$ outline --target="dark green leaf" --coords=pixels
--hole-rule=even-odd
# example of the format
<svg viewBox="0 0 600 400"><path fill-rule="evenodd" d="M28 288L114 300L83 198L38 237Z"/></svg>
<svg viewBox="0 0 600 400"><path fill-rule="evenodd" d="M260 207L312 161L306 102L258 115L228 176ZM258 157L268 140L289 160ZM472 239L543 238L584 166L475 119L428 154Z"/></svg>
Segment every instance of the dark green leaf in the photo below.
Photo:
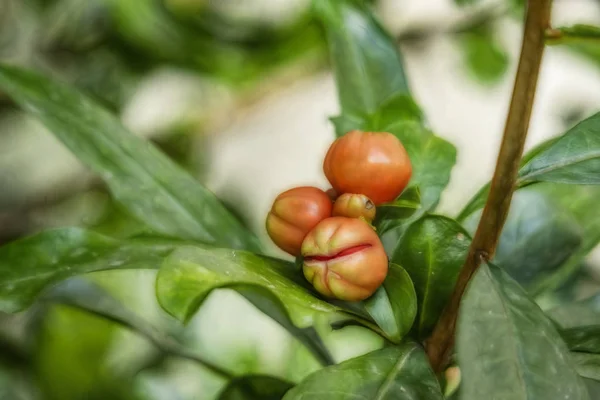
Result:
<svg viewBox="0 0 600 400"><path fill-rule="evenodd" d="M100 287L90 282L76 278L61 283L48 291L41 297L43 301L68 305L110 320L141 335L154 344L157 348L166 353L200 363L204 366L222 377L232 377L230 373L215 365L201 356L187 349L127 308Z"/></svg>
<svg viewBox="0 0 600 400"><path fill-rule="evenodd" d="M592 353L596 354L600 354L600 325L589 325L585 326L581 326L565 329L560 331L561 336L571 351Z"/></svg>
<svg viewBox="0 0 600 400"><path fill-rule="evenodd" d="M175 244L164 240L133 240L121 242L99 234L75 228L46 231L34 236L10 243L0 248L0 311L16 312L28 307L43 288L69 277L95 271L114 269L145 269L158 268L164 257L171 252Z"/></svg>
<svg viewBox="0 0 600 400"><path fill-rule="evenodd" d="M558 139L554 139L552 145L546 148L533 157L519 170L519 184L538 181L546 181L575 184L600 184L600 112L576 125Z"/></svg>
<svg viewBox="0 0 600 400"><path fill-rule="evenodd" d="M211 291L218 288L229 288L238 292L263 312L275 320L311 350L322 363L329 364L333 363L332 358L311 325L316 314L326 315L338 312L338 308L316 298L304 287L297 284L285 275L292 275L297 271L292 264L282 261L258 256L251 253L224 249L203 249L195 247L185 247L177 250L166 260L158 273L156 287L158 301L165 310L182 321L187 321L194 314Z"/></svg>
<svg viewBox="0 0 600 400"><path fill-rule="evenodd" d="M546 313L549 317L563 328L567 329L579 326L592 325L600 325L600 295L595 295L583 300L568 304L562 305L546 311Z"/></svg>
<svg viewBox="0 0 600 400"><path fill-rule="evenodd" d="M382 286L368 299L364 301L365 308L380 328L385 332L389 339L399 342L410 330L414 322L417 311L417 300L414 286L407 272L401 266L394 264L390 264L388 274Z"/></svg>
<svg viewBox="0 0 600 400"><path fill-rule="evenodd" d="M375 112L383 102L398 94L408 94L407 81L404 72L402 58L393 39L384 31L364 2L349 0L315 0L313 4L317 15L325 28L337 84L343 115L361 115Z"/></svg>
<svg viewBox="0 0 600 400"><path fill-rule="evenodd" d="M377 211L375 225L380 235L385 233L386 221L395 220L405 220L414 215L421 207L421 197L419 187L414 186L407 189L393 202L383 204L377 207Z"/></svg>
<svg viewBox="0 0 600 400"><path fill-rule="evenodd" d="M467 399L503 398L508 399L589 399L585 385L576 372L567 347L553 324L536 304L508 274L496 266L483 264L475 274L463 298L460 310L457 331L458 362L461 369L461 397Z"/></svg>
<svg viewBox="0 0 600 400"><path fill-rule="evenodd" d="M270 376L254 376L250 375L232 380L220 394L217 400L278 400L282 399L286 392L294 386L292 384Z"/></svg>
<svg viewBox="0 0 600 400"><path fill-rule="evenodd" d="M392 262L402 265L409 274L414 284L419 304L417 319L414 328L419 337L425 338L436 323L452 292L459 272L465 260L470 243L470 239L467 233L457 222L444 216L427 216L411 225L404 235L392 258Z"/></svg>
<svg viewBox="0 0 600 400"><path fill-rule="evenodd" d="M0 67L0 88L24 108L38 118L78 157L105 180L116 200L126 207L130 213L159 233L186 239L193 239L210 244L255 250L259 248L257 239L232 216L215 196L148 142L129 133L116 118L95 102L75 90L34 73L7 66Z"/></svg>
<svg viewBox="0 0 600 400"><path fill-rule="evenodd" d="M406 343L396 347L388 347L344 362L313 373L305 380L287 393L283 400L356 400L360 399L387 400L397 399L408 400L442 400L443 396L437 380L421 347L413 343Z"/></svg>
<svg viewBox="0 0 600 400"><path fill-rule="evenodd" d="M585 378L592 379L600 382L600 354L581 353L573 352L571 354L571 358L579 375ZM592 397L592 399L596 399L598 397Z"/></svg>
<svg viewBox="0 0 600 400"><path fill-rule="evenodd" d="M530 287L536 282L551 275L570 257L579 249L582 239L582 233L577 221L568 211L557 206L549 197L530 188L524 188L514 194L508 216L501 234L494 258L494 263L506 270L513 279L526 288ZM481 215L481 211L472 214L463 224L472 235L475 231Z"/></svg>
<svg viewBox="0 0 600 400"><path fill-rule="evenodd" d="M540 293L545 290L555 289L565 282L581 268L582 262L589 252L600 243L600 214L597 210L598 199L600 198L600 185L578 185L547 183L541 183L532 187L544 194L561 207L575 217L582 231L582 242L578 250L552 275L536 283L535 287L530 288L530 293Z"/></svg>

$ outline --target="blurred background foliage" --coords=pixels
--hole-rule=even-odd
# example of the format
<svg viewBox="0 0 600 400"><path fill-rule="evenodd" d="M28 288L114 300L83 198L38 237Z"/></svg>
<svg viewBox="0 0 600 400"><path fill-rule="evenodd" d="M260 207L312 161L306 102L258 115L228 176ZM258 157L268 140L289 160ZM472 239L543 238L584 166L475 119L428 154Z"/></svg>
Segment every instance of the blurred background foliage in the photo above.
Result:
<svg viewBox="0 0 600 400"><path fill-rule="evenodd" d="M0 0L0 61L31 68L70 83L99 100L120 117L128 128L153 142L202 181L208 183L220 154L204 144L230 131L231 121L255 112L257 103L298 81L328 72L328 56L324 37L305 0ZM226 382L196 363L164 354L146 339L107 320L64 305L42 302L18 315L0 315L0 399L74 399L214 399ZM0 92L0 244L46 229L63 226L84 226L114 237L144 235L144 230L113 203L102 184L39 124L19 110ZM296 383L318 367L316 360L278 325L255 310L247 301L225 289L214 292L186 328L161 311L154 296L155 271L113 271L93 274L87 277L162 331L176 337L211 360L236 373L268 373ZM425 81L410 60L418 59L432 37L441 35L455 47L461 71L478 87L493 91L508 81L518 50L518 40L508 40L504 27L521 23L524 0L445 0L421 2L421 14L412 12L420 0L386 1L370 1L407 55L408 74ZM324 325L319 331L338 362L384 345L374 333L352 326L334 332ZM584 269L559 290L539 300L547 305L593 292L600 275L593 268ZM262 220L262 210L245 203L245 193L231 189L233 194L222 199L253 228L253 220ZM561 106L560 119L566 127L599 108L596 104L572 102ZM565 51L600 69L600 45L571 43ZM446 23L422 17L431 5ZM591 0L555 0L586 3L600 14L600 4ZM444 84L434 82L426 89L433 93ZM249 135L261 133L259 125L247 128ZM269 183L256 176L256 190ZM475 139L466 136L458 142L459 155L464 142ZM443 52L436 56L441 64L446 60ZM297 107L309 107L312 99ZM569 202L563 193L558 201ZM274 190L265 190L267 199Z"/></svg>

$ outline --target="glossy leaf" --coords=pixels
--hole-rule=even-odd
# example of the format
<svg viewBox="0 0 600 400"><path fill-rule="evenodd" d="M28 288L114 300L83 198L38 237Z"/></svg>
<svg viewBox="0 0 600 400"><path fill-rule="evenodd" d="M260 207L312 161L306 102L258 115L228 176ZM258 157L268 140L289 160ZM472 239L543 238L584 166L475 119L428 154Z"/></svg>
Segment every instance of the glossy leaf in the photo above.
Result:
<svg viewBox="0 0 600 400"><path fill-rule="evenodd" d="M526 288L531 287L534 283L551 275L570 257L578 251L582 240L582 231L576 219L567 211L555 204L550 197L536 191L532 188L524 188L514 194L508 216L501 234L494 258L494 263L508 272L510 276ZM466 220L463 224L471 234L475 233L481 214L481 209Z"/></svg>
<svg viewBox="0 0 600 400"><path fill-rule="evenodd" d="M419 337L423 338L427 336L437 321L453 290L459 272L465 260L470 243L470 239L467 233L457 222L444 216L427 216L411 225L404 235L391 260L404 267L410 276L414 284L419 304L417 318L414 328Z"/></svg>
<svg viewBox="0 0 600 400"><path fill-rule="evenodd" d="M324 364L332 364L333 360L317 334L310 326L316 314L324 315L338 312L338 308L314 297L306 288L294 282L289 276L297 272L293 265L282 261L258 256L251 253L224 249L203 249L195 247L185 247L177 250L166 260L158 273L156 287L158 301L165 310L182 321L187 321L192 317L212 290L219 288L229 288L238 292L264 313L275 320L311 350L316 357Z"/></svg>
<svg viewBox="0 0 600 400"><path fill-rule="evenodd" d="M536 304L510 276L500 268L493 265L483 264L476 272L469 285L461 304L457 329L457 342L458 362L461 369L461 396L465 399L501 398L512 399L589 399L585 385L577 374L568 349L553 324Z"/></svg>
<svg viewBox="0 0 600 400"><path fill-rule="evenodd" d="M571 352L571 358L579 375L585 378L592 379L600 382L600 354ZM592 397L593 400L598 397Z"/></svg>
<svg viewBox="0 0 600 400"><path fill-rule="evenodd" d="M597 113L574 126L550 146L542 151L532 158L519 170L519 185L527 182L544 181L575 184L600 184L600 113Z"/></svg>
<svg viewBox="0 0 600 400"><path fill-rule="evenodd" d="M581 326L565 329L560 331L561 336L571 351L600 354L600 325L589 325L585 326Z"/></svg>
<svg viewBox="0 0 600 400"><path fill-rule="evenodd" d="M258 241L219 201L212 193L148 142L129 133L115 117L95 102L72 88L45 78L35 73L7 66L0 66L0 88L26 110L38 118L83 162L103 178L115 199L140 221L146 224L159 233L175 237L198 240L205 243L244 249L259 250Z"/></svg>
<svg viewBox="0 0 600 400"><path fill-rule="evenodd" d="M177 242L162 240L138 240L120 241L78 228L69 228L48 231L10 243L0 248L0 311L17 312L29 306L43 288L70 277L95 271L114 269L147 269L158 268L163 260L172 250Z"/></svg>
<svg viewBox="0 0 600 400"><path fill-rule="evenodd" d="M385 400L399 399L406 400L442 400L443 396L437 380L421 347L414 343L405 343L396 347L387 347L324 369L311 374L302 382L287 393L283 400L353 400L362 399Z"/></svg>
<svg viewBox="0 0 600 400"><path fill-rule="evenodd" d="M416 317L417 309L417 299L415 289L410 277L406 271L398 265L394 264L390 264L388 274L382 286L368 299L364 301L365 308L376 323L386 334L389 339L399 342L410 330Z"/></svg>
<svg viewBox="0 0 600 400"><path fill-rule="evenodd" d="M592 325L600 325L600 295L595 295L585 299L556 307L547 311L546 314L554 321L563 328L567 329L579 326Z"/></svg>
<svg viewBox="0 0 600 400"><path fill-rule="evenodd" d="M75 278L64 282L52 288L41 297L41 301L68 305L110 320L146 338L159 349L168 354L197 362L222 377L231 377L231 373L214 364L195 352L187 349L172 338L168 336L130 310L97 285L82 279Z"/></svg>
<svg viewBox="0 0 600 400"><path fill-rule="evenodd" d="M258 375L256 376L251 375L233 379L225 388L218 397L218 400L278 400L282 399L286 392L293 387L292 383L284 381L274 377Z"/></svg>
<svg viewBox="0 0 600 400"><path fill-rule="evenodd" d="M315 0L313 4L317 15L326 32L343 115L359 115L374 113L381 104L395 95L408 93L407 81L404 72L402 58L393 39L386 33L363 2L351 0Z"/></svg>

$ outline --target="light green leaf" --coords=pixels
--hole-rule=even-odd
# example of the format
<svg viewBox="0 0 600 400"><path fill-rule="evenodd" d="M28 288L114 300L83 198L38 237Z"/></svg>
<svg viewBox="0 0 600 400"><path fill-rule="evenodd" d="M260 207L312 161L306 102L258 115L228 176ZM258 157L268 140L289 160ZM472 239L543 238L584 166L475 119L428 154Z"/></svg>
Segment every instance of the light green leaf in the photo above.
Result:
<svg viewBox="0 0 600 400"><path fill-rule="evenodd" d="M203 249L195 247L185 247L177 250L165 261L158 274L156 283L157 297L162 307L168 312L184 322L191 318L211 291L218 288L229 288L238 292L263 312L281 325L311 350L322 363L329 364L333 363L331 356L314 330L311 326L316 315L331 315L341 310L313 296L307 288L298 284L290 277L298 272L292 264L279 260L262 257L246 252L223 249Z"/></svg>
<svg viewBox="0 0 600 400"><path fill-rule="evenodd" d="M452 292L459 272L466 258L470 242L468 234L460 225L453 220L445 217L432 215L427 216L411 225L404 235L392 258L392 262L404 266L414 284L419 304L417 318L414 329L420 338L425 338L436 323Z"/></svg>
<svg viewBox="0 0 600 400"><path fill-rule="evenodd" d="M369 314L377 324L386 334L389 339L399 342L410 330L416 317L417 309L417 298L414 286L407 272L401 266L394 264L390 264L388 274L382 286L368 299L364 301L365 308Z"/></svg>
<svg viewBox="0 0 600 400"><path fill-rule="evenodd" d="M0 248L0 311L13 313L24 309L30 305L43 288L70 277L96 271L114 269L156 269L178 242L163 240L138 240L120 241L78 228L69 228L48 231L10 243Z"/></svg>
<svg viewBox="0 0 600 400"><path fill-rule="evenodd" d="M553 324L536 304L510 276L500 268L484 263L474 275L462 300L457 327L457 342L458 362L461 369L461 396L465 399L499 398L508 399L555 399L588 400L589 396L582 380L577 374L568 349Z"/></svg>
<svg viewBox="0 0 600 400"><path fill-rule="evenodd" d="M485 27L478 27L462 33L458 36L459 44L466 62L467 70L479 81L486 84L495 84L499 82L507 71L509 63L509 56L507 52L498 41L493 32Z"/></svg>
<svg viewBox="0 0 600 400"><path fill-rule="evenodd" d="M78 158L103 178L115 199L140 221L146 224L158 233L180 238L197 240L204 243L243 249L259 250L258 241L219 201L212 193L148 142L129 133L115 117L94 101L68 86L50 80L35 73L8 66L0 66L0 87L22 107L40 119Z"/></svg>
<svg viewBox="0 0 600 400"><path fill-rule="evenodd" d="M414 343L409 342L396 347L387 347L324 369L312 374L302 382L287 393L283 400L357 400L361 399L386 400L398 399L407 400L442 400L443 396L437 380L421 347Z"/></svg>
<svg viewBox="0 0 600 400"><path fill-rule="evenodd" d="M600 184L600 113L597 113L574 126L561 137L553 141L552 145L539 152L533 157L520 169L518 183L522 185L529 182L542 181L576 184Z"/></svg>

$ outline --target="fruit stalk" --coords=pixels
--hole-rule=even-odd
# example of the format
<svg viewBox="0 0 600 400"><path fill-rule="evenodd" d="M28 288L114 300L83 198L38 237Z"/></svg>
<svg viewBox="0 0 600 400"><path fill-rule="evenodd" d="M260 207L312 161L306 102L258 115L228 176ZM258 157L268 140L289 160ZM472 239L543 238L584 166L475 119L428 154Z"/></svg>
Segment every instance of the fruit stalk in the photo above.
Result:
<svg viewBox="0 0 600 400"><path fill-rule="evenodd" d="M448 364L454 343L456 324L461 299L469 281L481 263L492 259L509 210L511 200L514 190L529 124L544 47L545 32L550 26L551 0L528 0L522 47L510 105L501 146L488 198L477 229L472 241L467 258L458 278L451 298L427 343L427 353L434 370L439 372Z"/></svg>

